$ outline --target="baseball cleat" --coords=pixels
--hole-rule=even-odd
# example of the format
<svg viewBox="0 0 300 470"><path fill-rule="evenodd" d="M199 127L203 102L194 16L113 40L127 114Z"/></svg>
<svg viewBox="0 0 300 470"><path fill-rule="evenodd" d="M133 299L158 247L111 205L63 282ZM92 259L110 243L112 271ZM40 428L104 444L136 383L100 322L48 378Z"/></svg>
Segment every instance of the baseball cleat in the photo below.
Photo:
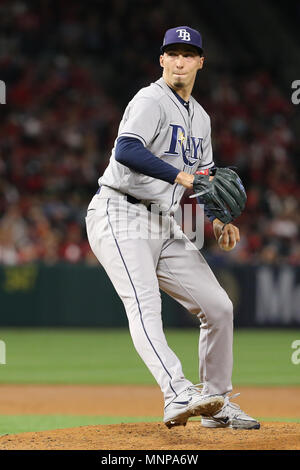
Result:
<svg viewBox="0 0 300 470"><path fill-rule="evenodd" d="M231 396L232 397L226 396L225 399L224 405L218 413L210 417L202 418L202 426L212 428L222 428L245 429L260 429L260 423L245 413L240 409L239 405L230 402L230 399L241 395L238 393Z"/></svg>
<svg viewBox="0 0 300 470"><path fill-rule="evenodd" d="M164 414L164 423L169 428L176 426L185 426L189 418L193 416L211 416L217 413L222 407L224 403L224 397L217 395L203 395L198 387L195 385L189 387L180 394L171 402L165 407Z"/></svg>

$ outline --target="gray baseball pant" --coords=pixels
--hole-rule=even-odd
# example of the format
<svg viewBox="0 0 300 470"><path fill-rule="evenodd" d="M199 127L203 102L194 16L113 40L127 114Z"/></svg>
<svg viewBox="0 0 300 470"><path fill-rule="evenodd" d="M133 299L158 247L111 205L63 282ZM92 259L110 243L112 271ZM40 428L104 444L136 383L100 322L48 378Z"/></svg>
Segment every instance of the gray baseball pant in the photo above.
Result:
<svg viewBox="0 0 300 470"><path fill-rule="evenodd" d="M153 375L162 390L166 405L170 402L192 383L185 378L180 361L168 345L163 330L160 289L175 299L192 314L197 315L200 321L199 356L199 381L204 384L204 393L213 394L223 394L232 391L231 377L232 373L233 307L231 301L198 249L186 249L190 243L172 216L157 217L157 231L161 230L161 224L169 224L176 238L168 239L149 237L149 213L144 205L139 204L133 209L139 212L139 229L143 228L145 237L137 238L136 212L131 213L133 206L117 191L107 188L98 195L94 196L88 208L86 223L88 237L91 248L108 275L124 305L128 319L130 332L135 348Z"/></svg>

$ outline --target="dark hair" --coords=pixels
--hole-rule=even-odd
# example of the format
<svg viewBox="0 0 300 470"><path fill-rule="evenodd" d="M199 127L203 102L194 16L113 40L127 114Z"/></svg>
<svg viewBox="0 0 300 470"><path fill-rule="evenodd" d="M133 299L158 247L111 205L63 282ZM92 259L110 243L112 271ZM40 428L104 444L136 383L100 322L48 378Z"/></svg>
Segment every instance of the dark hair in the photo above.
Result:
<svg viewBox="0 0 300 470"><path fill-rule="evenodd" d="M183 45L180 43L173 43L175 44L170 44L166 46L161 48L162 52L162 53L167 52L173 48L175 46L181 46ZM183 44L185 46L187 46L192 49L197 51L200 57L204 56L203 55L203 50L199 48L196 46L187 44Z"/></svg>

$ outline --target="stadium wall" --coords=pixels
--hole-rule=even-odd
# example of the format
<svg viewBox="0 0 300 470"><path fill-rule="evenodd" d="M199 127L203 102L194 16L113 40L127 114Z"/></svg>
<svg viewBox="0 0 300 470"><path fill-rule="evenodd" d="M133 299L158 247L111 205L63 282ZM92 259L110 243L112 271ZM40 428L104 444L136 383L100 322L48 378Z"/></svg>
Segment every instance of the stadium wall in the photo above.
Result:
<svg viewBox="0 0 300 470"><path fill-rule="evenodd" d="M128 325L123 306L105 272L101 267L62 263L51 266L40 264L27 264L16 266L0 266L0 303L1 307L0 326L42 326L123 327ZM212 267L221 284L228 293L235 306L235 326L249 327L272 326L300 326L300 268L288 265L275 267L266 265L254 266L238 265ZM187 327L199 324L198 320L168 296L162 293L164 327Z"/></svg>

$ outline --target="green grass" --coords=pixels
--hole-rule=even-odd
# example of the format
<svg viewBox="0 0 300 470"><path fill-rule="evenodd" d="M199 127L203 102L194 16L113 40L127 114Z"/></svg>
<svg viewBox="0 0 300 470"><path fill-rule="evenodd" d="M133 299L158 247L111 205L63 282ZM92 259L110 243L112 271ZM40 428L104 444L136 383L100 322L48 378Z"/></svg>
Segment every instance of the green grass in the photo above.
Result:
<svg viewBox="0 0 300 470"><path fill-rule="evenodd" d="M128 330L80 329L1 329L0 338L6 345L6 365L0 364L0 383L23 384L145 384L155 384L154 379L137 354L135 350ZM291 361L292 350L291 345L295 339L300 339L300 330L241 330L235 330L234 341L234 362L233 381L234 385L275 386L300 385L300 365L293 365ZM111 424L116 423L161 421L161 417L141 417L45 415L18 415L14 416L0 415L0 434L59 429L88 425ZM196 384L199 380L198 375L198 328L190 330L167 330L166 334L169 344L181 360L185 375ZM284 418L262 417L260 421L300 422L299 418Z"/></svg>
<svg viewBox="0 0 300 470"><path fill-rule="evenodd" d="M15 434L25 432L34 432L69 428L81 426L96 425L101 425L140 422L161 422L162 417L148 417L108 416L60 415L0 415L0 435L9 434Z"/></svg>
<svg viewBox="0 0 300 470"><path fill-rule="evenodd" d="M237 333L234 338L234 368L233 377L234 383L241 385L279 385L283 386L290 385L300 385L300 364L296 365L292 363L291 358L292 354L295 350L291 348L292 342L296 339L300 339L300 330L242 330Z"/></svg>
<svg viewBox="0 0 300 470"><path fill-rule="evenodd" d="M300 423L300 418L296 418L276 417L259 417L255 419L257 419L261 422L276 422L293 423Z"/></svg>
<svg viewBox="0 0 300 470"><path fill-rule="evenodd" d="M1 329L0 338L6 345L6 365L0 365L0 383L79 384L155 384L154 379L135 351L128 330L80 329ZM234 364L233 379L234 385L300 385L300 365L294 365L291 361L292 350L291 345L295 339L300 339L300 330L236 330L234 337ZM167 330L166 334L169 344L181 360L185 375L194 382L199 382L198 373L198 329L189 330Z"/></svg>

